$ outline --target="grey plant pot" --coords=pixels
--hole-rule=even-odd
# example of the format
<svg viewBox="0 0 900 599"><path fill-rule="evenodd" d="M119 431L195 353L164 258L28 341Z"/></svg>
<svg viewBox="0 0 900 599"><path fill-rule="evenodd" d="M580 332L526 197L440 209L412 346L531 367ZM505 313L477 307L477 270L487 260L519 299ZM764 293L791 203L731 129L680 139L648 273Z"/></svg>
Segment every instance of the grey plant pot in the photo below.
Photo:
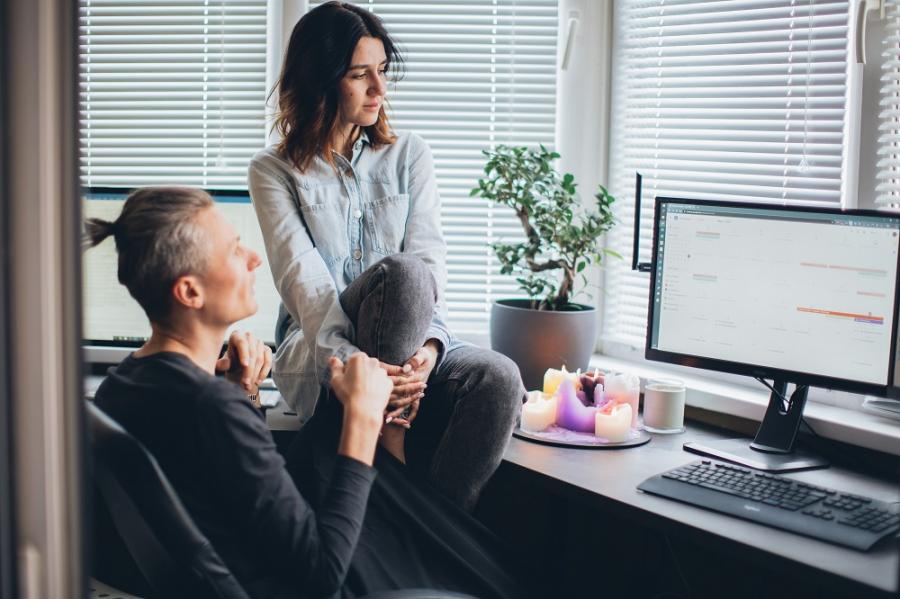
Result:
<svg viewBox="0 0 900 599"><path fill-rule="evenodd" d="M597 310L593 307L580 304L571 304L581 309L566 311L541 311L530 308L530 301L523 299L504 299L493 302L490 325L492 349L510 357L519 367L526 390L541 389L543 384L543 374L547 368L559 368L564 364L569 371L587 368L596 343L597 331Z"/></svg>

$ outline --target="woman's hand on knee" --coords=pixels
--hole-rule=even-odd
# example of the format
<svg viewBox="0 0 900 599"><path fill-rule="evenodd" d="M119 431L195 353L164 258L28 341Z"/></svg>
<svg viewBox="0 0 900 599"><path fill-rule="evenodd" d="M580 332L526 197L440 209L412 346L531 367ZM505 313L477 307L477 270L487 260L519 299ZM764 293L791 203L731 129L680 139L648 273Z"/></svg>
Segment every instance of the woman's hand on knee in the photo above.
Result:
<svg viewBox="0 0 900 599"><path fill-rule="evenodd" d="M415 404L415 411L418 412L418 402L424 397L427 381L435 365L438 352L437 341L429 340L410 357L403 366L384 365L395 384L389 401L387 419L394 419L399 417ZM408 415L402 420L412 422Z"/></svg>
<svg viewBox="0 0 900 599"><path fill-rule="evenodd" d="M401 413L414 401L421 398L427 385L421 378L413 373L404 373L403 368L401 366L380 362L379 365L387 374L393 385L389 400L388 410L397 411L397 415L389 412L386 416L392 418Z"/></svg>
<svg viewBox="0 0 900 599"><path fill-rule="evenodd" d="M411 425L417 416L420 407L421 397L414 400L406 406L395 409L389 411L386 420L389 424L407 429L411 428Z"/></svg>
<svg viewBox="0 0 900 599"><path fill-rule="evenodd" d="M403 366L403 372L407 374L412 374L424 381L427 380L435 366L440 350L440 342L434 339L429 339L409 358Z"/></svg>

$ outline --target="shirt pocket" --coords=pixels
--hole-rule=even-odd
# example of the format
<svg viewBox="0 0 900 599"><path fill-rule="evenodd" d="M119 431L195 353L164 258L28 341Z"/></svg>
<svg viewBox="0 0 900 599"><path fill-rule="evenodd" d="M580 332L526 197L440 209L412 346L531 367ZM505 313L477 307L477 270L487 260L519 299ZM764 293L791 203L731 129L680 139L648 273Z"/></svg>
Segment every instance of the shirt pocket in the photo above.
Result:
<svg viewBox="0 0 900 599"><path fill-rule="evenodd" d="M346 225L346 218L339 203L332 201L325 201L317 204L301 204L299 208L307 227L307 232L312 238L313 243L329 269L342 260L346 255L347 242Z"/></svg>
<svg viewBox="0 0 900 599"><path fill-rule="evenodd" d="M406 231L406 224L409 207L409 194L397 194L379 198L370 202L366 206L366 215L367 227L371 240L371 246L373 250L386 256L402 252L402 246Z"/></svg>

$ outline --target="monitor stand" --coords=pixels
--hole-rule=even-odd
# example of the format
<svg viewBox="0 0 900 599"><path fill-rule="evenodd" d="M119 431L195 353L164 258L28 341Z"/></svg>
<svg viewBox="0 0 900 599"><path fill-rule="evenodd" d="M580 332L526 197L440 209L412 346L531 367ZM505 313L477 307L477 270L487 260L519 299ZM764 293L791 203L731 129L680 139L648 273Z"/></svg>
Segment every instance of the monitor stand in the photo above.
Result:
<svg viewBox="0 0 900 599"><path fill-rule="evenodd" d="M754 440L748 444L748 439L732 439L704 442L689 442L684 444L684 449L691 452L709 456L743 465L754 469L772 472L788 472L828 467L828 462L820 456L794 448L808 392L808 386L798 384L788 399L785 394L787 389L787 381L775 381L765 415Z"/></svg>

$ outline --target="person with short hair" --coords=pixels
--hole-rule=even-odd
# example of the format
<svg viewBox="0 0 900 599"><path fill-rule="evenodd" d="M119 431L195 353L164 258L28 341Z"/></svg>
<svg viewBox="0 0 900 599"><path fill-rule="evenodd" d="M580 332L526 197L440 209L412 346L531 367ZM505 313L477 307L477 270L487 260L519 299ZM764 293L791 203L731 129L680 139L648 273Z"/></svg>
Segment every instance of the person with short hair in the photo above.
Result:
<svg viewBox="0 0 900 599"><path fill-rule="evenodd" d="M513 565L495 537L469 516L426 487L410 486L401 500L391 492L398 484L397 466L385 455L377 484L373 466L384 413L394 384L376 359L359 352L329 361L331 391L342 407L340 429L324 479L301 494L276 448L261 411L247 399L271 366L271 350L248 334L231 333L225 355L218 357L228 328L258 310L253 287L260 256L245 245L207 193L187 187L142 188L130 194L117 220L88 219L87 232L91 246L113 236L118 254L118 278L147 314L153 332L145 344L112 369L95 394L95 402L151 452L200 530L252 597L353 597L381 590L420 587L468 592L480 597L520 597Z"/></svg>
<svg viewBox="0 0 900 599"><path fill-rule="evenodd" d="M520 410L525 392L517 366L507 356L457 340L445 325L446 247L441 234L440 203L431 151L419 135L391 130L385 110L389 81L403 62L396 45L377 16L349 2L327 2L307 12L293 28L276 88L278 99L275 126L281 141L258 153L250 163L248 182L275 281L283 305L272 377L305 426L318 409L313 427L333 432L338 404L328 399L328 358L361 351L378 358L394 383L381 444L416 474L423 477L463 509L472 511L486 482L500 464Z"/></svg>

